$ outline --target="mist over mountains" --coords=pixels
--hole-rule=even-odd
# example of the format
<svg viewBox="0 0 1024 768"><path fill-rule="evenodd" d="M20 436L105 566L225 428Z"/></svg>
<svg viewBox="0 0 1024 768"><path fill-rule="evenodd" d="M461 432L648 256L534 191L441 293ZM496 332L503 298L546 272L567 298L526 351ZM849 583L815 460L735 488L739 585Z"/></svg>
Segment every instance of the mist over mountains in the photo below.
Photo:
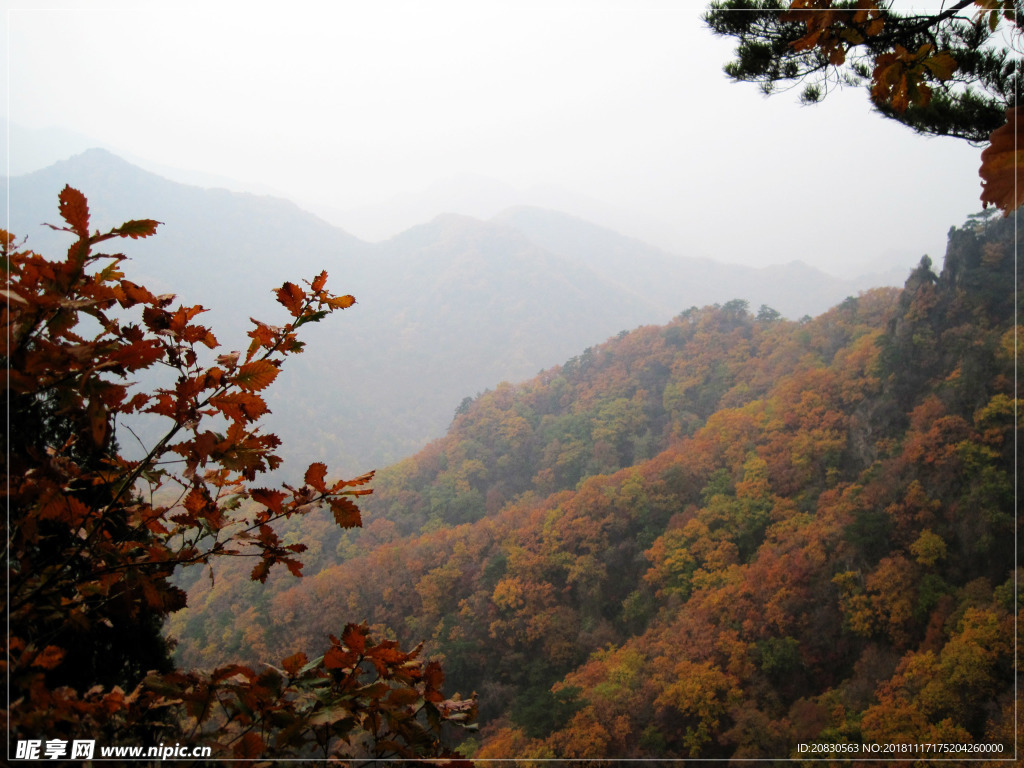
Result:
<svg viewBox="0 0 1024 768"><path fill-rule="evenodd" d="M10 178L10 229L37 251L53 254L65 250L69 237L39 225L58 222L57 195L66 183L80 189L90 201L93 228L105 229L134 218L155 218L163 223L154 239L124 243L129 279L211 309L206 318L225 350L245 347L249 316L273 323L284 317L270 292L286 280L308 280L326 268L332 291L356 295L357 306L319 326L308 326L306 352L290 361L270 392L267 428L283 438L286 469L294 473L311 460L325 458L333 472L352 473L394 462L442 434L461 400L506 380L519 382L625 330L666 321L687 308L744 299L755 311L762 303L791 318L815 315L873 285L901 283L904 275L854 281L838 279L799 262L758 269L672 254L599 225L552 210L519 206L486 219L443 214L379 243L366 243L285 199L183 185L141 169L104 150L91 150L38 171Z"/></svg>

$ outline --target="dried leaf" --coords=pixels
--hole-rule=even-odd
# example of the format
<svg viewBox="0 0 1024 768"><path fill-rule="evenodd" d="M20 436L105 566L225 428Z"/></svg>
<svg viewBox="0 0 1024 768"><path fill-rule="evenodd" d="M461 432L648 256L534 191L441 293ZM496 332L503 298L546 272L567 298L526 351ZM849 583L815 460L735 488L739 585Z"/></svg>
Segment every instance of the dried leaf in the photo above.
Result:
<svg viewBox="0 0 1024 768"><path fill-rule="evenodd" d="M953 72L957 69L958 65L953 56L946 52L942 52L930 57L924 61L924 65L927 67L934 77L941 81L945 81L952 77Z"/></svg>
<svg viewBox="0 0 1024 768"><path fill-rule="evenodd" d="M298 286L290 282L285 282L275 293L279 302L288 309L293 316L298 317L302 311L302 306L306 296L305 292Z"/></svg>
<svg viewBox="0 0 1024 768"><path fill-rule="evenodd" d="M355 651L350 651L337 646L332 646L325 654L323 658L323 665L325 669L346 669L354 666L357 661L359 652Z"/></svg>
<svg viewBox="0 0 1024 768"><path fill-rule="evenodd" d="M275 515L279 515L283 513L281 503L288 497L281 491L261 488L252 490L251 494L251 498L258 503L262 504L272 511Z"/></svg>
<svg viewBox="0 0 1024 768"><path fill-rule="evenodd" d="M985 208L990 204L996 205L1007 216L1024 202L1024 134L1024 127L1020 118L1024 115L1020 106L1007 111L1007 123L993 131L990 137L990 144L981 154L982 163L979 171L983 188L981 199Z"/></svg>
<svg viewBox="0 0 1024 768"><path fill-rule="evenodd" d="M420 701L420 693L414 689L404 688L393 688L387 698L386 704L390 707L409 707L414 705Z"/></svg>
<svg viewBox="0 0 1024 768"><path fill-rule="evenodd" d="M66 185L59 195L59 213L76 234L83 238L88 238L89 216L89 211L86 198L80 191Z"/></svg>
<svg viewBox="0 0 1024 768"><path fill-rule="evenodd" d="M242 388L251 391L260 391L270 385L279 373L279 369L274 364L267 360L257 360L241 366L232 378L233 382Z"/></svg>
<svg viewBox="0 0 1024 768"><path fill-rule="evenodd" d="M357 486L364 485L372 481L375 475L375 470L372 470L356 478L349 480L338 481L332 488L332 492L337 492L346 487Z"/></svg>
<svg viewBox="0 0 1024 768"><path fill-rule="evenodd" d="M321 462L317 462L310 465L305 474L304 482L322 494L328 491L324 481L327 469L326 464Z"/></svg>
<svg viewBox="0 0 1024 768"><path fill-rule="evenodd" d="M92 438L96 446L100 446L104 445L108 431L108 413L102 402L97 398L91 398L88 403L87 414L89 418Z"/></svg>
<svg viewBox="0 0 1024 768"><path fill-rule="evenodd" d="M226 679L238 676L242 676L248 680L252 680L256 678L256 674L251 668L237 664L231 664L218 668L211 674L211 681L216 683Z"/></svg>
<svg viewBox="0 0 1024 768"><path fill-rule="evenodd" d="M269 412L266 402L258 395L244 392L230 392L225 394L215 396L210 399L210 405L215 408L228 418L236 422L254 422L261 416Z"/></svg>
<svg viewBox="0 0 1024 768"><path fill-rule="evenodd" d="M334 297L328 300L328 305L333 309L345 309L350 307L356 303L354 296L350 295L346 295L342 296Z"/></svg>
<svg viewBox="0 0 1024 768"><path fill-rule="evenodd" d="M65 654L65 650L53 645L47 645L33 660L31 666L47 669L52 669L59 665Z"/></svg>
<svg viewBox="0 0 1024 768"><path fill-rule="evenodd" d="M121 226L110 230L110 234L122 237L127 237L133 239L145 238L155 234L157 228L162 222L146 219L144 220L131 220L122 224Z"/></svg>
<svg viewBox="0 0 1024 768"><path fill-rule="evenodd" d="M306 665L308 660L306 654L301 651L286 658L282 661L282 665L287 673L291 676L295 676Z"/></svg>
<svg viewBox="0 0 1024 768"><path fill-rule="evenodd" d="M345 498L338 498L330 500L330 504L335 521L340 527L345 528L360 527L362 523L360 512L356 504L349 499Z"/></svg>
<svg viewBox="0 0 1024 768"><path fill-rule="evenodd" d="M366 641L366 632L365 628L349 623L343 631L341 640L344 645L351 650L361 654L365 651Z"/></svg>
<svg viewBox="0 0 1024 768"><path fill-rule="evenodd" d="M244 735L240 741L235 745L234 752L236 758L251 759L259 758L264 749L265 745L260 736L255 733L250 731Z"/></svg>
<svg viewBox="0 0 1024 768"><path fill-rule="evenodd" d="M268 575L271 563L269 559L263 558L253 569L250 576L251 580L265 583Z"/></svg>

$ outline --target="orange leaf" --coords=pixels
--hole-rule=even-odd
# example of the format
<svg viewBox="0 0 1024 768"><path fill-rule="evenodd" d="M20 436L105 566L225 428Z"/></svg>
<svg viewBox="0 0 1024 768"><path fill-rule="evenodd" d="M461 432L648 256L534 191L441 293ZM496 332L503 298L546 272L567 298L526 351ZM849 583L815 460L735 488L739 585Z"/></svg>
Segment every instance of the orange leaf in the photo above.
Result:
<svg viewBox="0 0 1024 768"><path fill-rule="evenodd" d="M299 652L286 658L281 662L286 672L291 676L296 675L306 664L308 660L305 654L301 652Z"/></svg>
<svg viewBox="0 0 1024 768"><path fill-rule="evenodd" d="M208 507L212 502L205 487L197 486L193 486L185 498L183 504L186 509L194 517L199 517L197 516Z"/></svg>
<svg viewBox="0 0 1024 768"><path fill-rule="evenodd" d="M358 653L362 653L365 651L366 639L366 632L359 626L349 623L345 628L342 634L342 641L346 647Z"/></svg>
<svg viewBox="0 0 1024 768"><path fill-rule="evenodd" d="M301 314L302 308L302 304L306 295L304 291L298 286L290 282L286 282L275 293L279 302L288 309L293 316L297 317Z"/></svg>
<svg viewBox="0 0 1024 768"><path fill-rule="evenodd" d="M345 480L337 482L332 488L332 492L337 492L346 487L364 485L372 481L375 474L375 470L372 470L352 480ZM372 493L372 489L365 492L368 493ZM363 495L361 492L359 495Z"/></svg>
<svg viewBox="0 0 1024 768"><path fill-rule="evenodd" d="M279 373L279 369L272 363L266 360L258 360L243 365L232 378L233 382L244 389L252 391L259 391L270 385Z"/></svg>
<svg viewBox="0 0 1024 768"><path fill-rule="evenodd" d="M215 408L232 421L241 422L245 421L250 422L254 421L264 414L269 412L265 402L259 395L236 392L215 396L210 399L210 405Z"/></svg>
<svg viewBox="0 0 1024 768"><path fill-rule="evenodd" d="M287 498L286 494L279 490L265 489L252 489L251 498L256 502L265 506L273 512L279 515L283 513L281 506L281 502Z"/></svg>
<svg viewBox="0 0 1024 768"><path fill-rule="evenodd" d="M102 402L97 398L90 398L87 408L87 412L90 422L91 432L94 443L98 446L104 445L107 434L108 427L107 412Z"/></svg>
<svg viewBox="0 0 1024 768"><path fill-rule="evenodd" d="M59 211L61 216L65 220L75 233L84 238L88 237L89 215L87 200L81 192L69 186L65 186L59 195Z"/></svg>
<svg viewBox="0 0 1024 768"><path fill-rule="evenodd" d="M153 220L133 220L126 222L119 227L112 229L110 233L122 237L127 237L133 239L143 238L151 236L155 234L157 226L163 223Z"/></svg>
<svg viewBox="0 0 1024 768"><path fill-rule="evenodd" d="M444 674L443 669L438 661L429 661L424 670L423 679L425 686L424 698L429 701L435 702L443 700L443 698L440 692L444 682Z"/></svg>
<svg viewBox="0 0 1024 768"><path fill-rule="evenodd" d="M234 753L236 758L243 758L254 759L260 756L265 746L263 740L255 733L251 731L244 735L240 741L234 746Z"/></svg>
<svg viewBox="0 0 1024 768"><path fill-rule="evenodd" d="M265 583L268 575L271 564L270 559L262 559L253 569L250 576L251 580Z"/></svg>
<svg viewBox="0 0 1024 768"><path fill-rule="evenodd" d="M386 702L387 706L397 708L406 707L414 705L420 700L420 693L414 689L406 688L396 688L391 690Z"/></svg>
<svg viewBox="0 0 1024 768"><path fill-rule="evenodd" d="M217 669L211 674L211 681L216 683L226 679L240 675L250 680L256 679L256 674L251 668L237 664L231 664Z"/></svg>
<svg viewBox="0 0 1024 768"><path fill-rule="evenodd" d="M321 462L317 462L310 465L305 474L305 483L321 493L327 492L327 488L324 482L324 479L327 469L326 465Z"/></svg>
<svg viewBox="0 0 1024 768"><path fill-rule="evenodd" d="M347 498L340 498L336 499L332 499L330 503L335 521L340 527L345 528L360 527L362 523L361 519L361 515L357 505Z"/></svg>
<svg viewBox="0 0 1024 768"><path fill-rule="evenodd" d="M65 654L65 650L53 645L48 645L45 649L36 656L31 665L34 667L40 667L46 669L52 669L59 665Z"/></svg>
<svg viewBox="0 0 1024 768"><path fill-rule="evenodd" d="M269 348L274 345L277 335L278 329L261 322L251 317L250 320L256 327L247 334L253 339L253 343L250 347L249 358L260 347Z"/></svg>
<svg viewBox="0 0 1024 768"><path fill-rule="evenodd" d="M141 340L121 347L111 352L108 359L113 362L121 363L129 370L137 370L149 367L164 356L164 349L160 342L151 338Z"/></svg>
<svg viewBox="0 0 1024 768"><path fill-rule="evenodd" d="M151 304L156 302L156 298L149 290L130 281L126 280L120 280L120 286L125 297L120 303L126 308L138 303L144 303Z"/></svg>
<svg viewBox="0 0 1024 768"><path fill-rule="evenodd" d="M344 669L353 666L358 660L358 653L347 651L337 646L333 646L324 654L323 661L323 666L327 669Z"/></svg>
<svg viewBox="0 0 1024 768"><path fill-rule="evenodd" d="M350 307L356 303L353 295L345 295L344 296L334 297L328 300L328 305L333 309L345 309Z"/></svg>
<svg viewBox="0 0 1024 768"><path fill-rule="evenodd" d="M985 208L992 204L1000 208L1006 217L1024 202L1024 139L1021 119L1024 115L1020 106L1007 111L1007 123L993 131L990 136L990 144L981 154L982 163L979 171L983 188L981 199Z"/></svg>

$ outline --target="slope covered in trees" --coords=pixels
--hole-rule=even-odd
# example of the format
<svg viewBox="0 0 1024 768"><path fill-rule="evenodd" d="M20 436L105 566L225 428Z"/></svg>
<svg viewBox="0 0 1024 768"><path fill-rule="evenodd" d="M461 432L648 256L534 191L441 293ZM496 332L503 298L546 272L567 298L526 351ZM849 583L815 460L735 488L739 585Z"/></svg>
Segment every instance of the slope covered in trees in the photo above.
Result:
<svg viewBox="0 0 1024 768"><path fill-rule="evenodd" d="M951 229L944 267L938 275L924 259L902 290L868 291L807 322L788 322L766 307L753 314L742 302L685 311L669 324L622 335L520 385L503 385L463 404L447 436L378 475L361 532L337 532L310 517L282 533L284 542L307 542L310 578L253 594L229 568L190 586L190 606L171 625L183 664L214 664L222 652L269 659L283 649L321 644L337 615L355 616L404 643L426 641L456 689L479 691L482 731L463 746L476 757L798 757L797 744L810 742L987 744L1012 755L1014 599L1015 267L1015 222L1002 220Z"/></svg>

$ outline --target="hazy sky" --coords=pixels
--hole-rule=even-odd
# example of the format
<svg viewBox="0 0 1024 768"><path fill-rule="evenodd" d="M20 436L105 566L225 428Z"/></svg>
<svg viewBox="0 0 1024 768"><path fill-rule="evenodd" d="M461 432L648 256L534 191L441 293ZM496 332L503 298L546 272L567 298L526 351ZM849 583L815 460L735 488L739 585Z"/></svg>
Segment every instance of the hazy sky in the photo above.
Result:
<svg viewBox="0 0 1024 768"><path fill-rule="evenodd" d="M551 184L659 220L678 233L692 253L757 265L799 259L835 271L886 257L912 264L925 252L940 258L949 226L980 209L979 148L953 139L924 138L871 112L863 90L838 92L816 107L800 107L795 91L764 99L755 85L731 83L722 72L733 41L714 37L699 20L705 3L690 0L468 1L286 2L76 2L72 8L54 8L55 3L8 0L5 100L10 121L32 129L55 127L76 131L155 164L192 169L271 187L299 201L344 209L373 204L461 173L490 177L520 189Z"/></svg>

